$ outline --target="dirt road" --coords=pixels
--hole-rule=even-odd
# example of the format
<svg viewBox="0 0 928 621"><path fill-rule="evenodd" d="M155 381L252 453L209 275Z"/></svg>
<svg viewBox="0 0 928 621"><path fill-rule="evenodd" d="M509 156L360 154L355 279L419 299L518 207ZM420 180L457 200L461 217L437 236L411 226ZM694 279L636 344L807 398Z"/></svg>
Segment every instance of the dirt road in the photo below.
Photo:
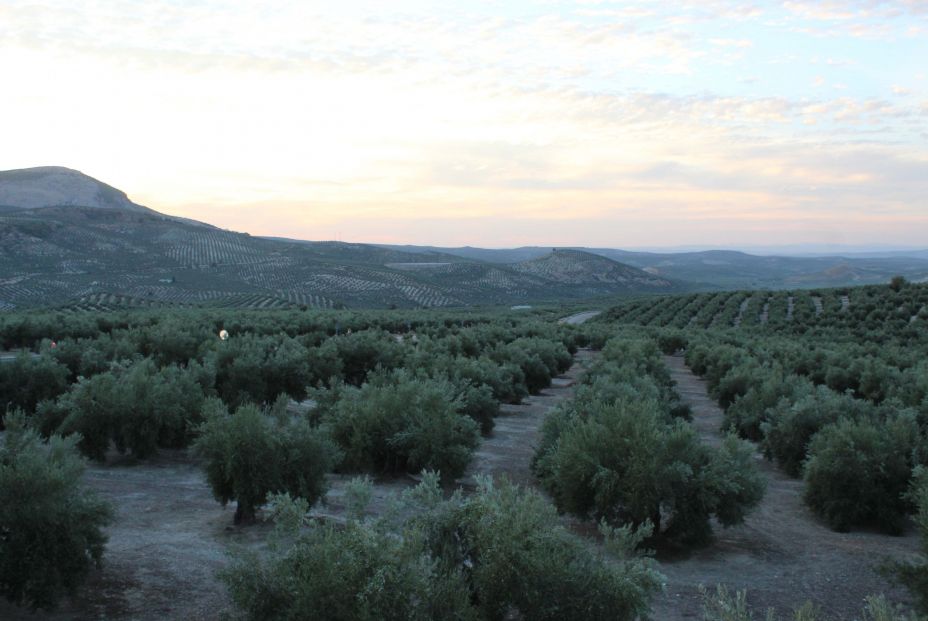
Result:
<svg viewBox="0 0 928 621"><path fill-rule="evenodd" d="M574 325L581 324L598 315L603 311L585 311L573 315L562 318L558 321L558 323Z"/></svg>

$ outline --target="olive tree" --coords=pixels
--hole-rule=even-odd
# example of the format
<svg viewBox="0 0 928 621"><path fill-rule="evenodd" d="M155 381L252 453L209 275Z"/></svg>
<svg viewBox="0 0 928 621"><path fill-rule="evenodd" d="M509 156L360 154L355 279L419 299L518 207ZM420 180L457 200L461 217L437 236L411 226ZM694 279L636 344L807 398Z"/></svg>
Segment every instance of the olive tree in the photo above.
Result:
<svg viewBox="0 0 928 621"><path fill-rule="evenodd" d="M206 459L207 478L215 496L224 505L233 500L237 503L234 524L254 523L257 508L265 504L269 493L286 492L314 502L325 493L325 474L331 470L339 454L325 431L311 426L305 419L288 415L280 402L269 411L263 411L252 404L240 406L231 414L220 400L210 399L204 409L205 422L200 427L195 450Z"/></svg>
<svg viewBox="0 0 928 621"><path fill-rule="evenodd" d="M113 519L110 507L82 486L80 480L84 466L76 450L77 438L53 436L43 443L37 433L26 427L21 414L5 417L6 432L0 444L0 594L12 602L34 608L52 608L62 595L74 593L92 568L101 564L106 538L103 529Z"/></svg>

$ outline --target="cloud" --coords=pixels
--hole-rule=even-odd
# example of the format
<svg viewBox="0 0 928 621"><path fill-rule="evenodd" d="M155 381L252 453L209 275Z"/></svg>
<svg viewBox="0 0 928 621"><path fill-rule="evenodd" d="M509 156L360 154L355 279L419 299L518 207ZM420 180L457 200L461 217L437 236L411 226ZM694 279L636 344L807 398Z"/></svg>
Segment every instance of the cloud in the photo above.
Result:
<svg viewBox="0 0 928 621"><path fill-rule="evenodd" d="M482 1L437 12L430 3L397 2L387 11L368 3L211 1L169 2L9 0L0 7L0 70L5 80L4 110L19 122L6 129L0 168L63 162L116 185L153 207L265 234L351 232L352 239L385 240L478 242L496 235L498 223L517 224L540 240L561 231L580 244L584 234L604 241L611 226L613 243L658 243L672 230L681 244L716 232L759 230L766 217L784 233L797 231L790 219L865 235L872 213L893 214L900 235L928 234L921 206L928 113L910 53L886 70L886 60L859 38L920 26L926 16L915 2L751 3L685 0L673 6L601 0L503 7ZM422 221L446 227L429 233ZM809 84L849 88L810 90Z"/></svg>

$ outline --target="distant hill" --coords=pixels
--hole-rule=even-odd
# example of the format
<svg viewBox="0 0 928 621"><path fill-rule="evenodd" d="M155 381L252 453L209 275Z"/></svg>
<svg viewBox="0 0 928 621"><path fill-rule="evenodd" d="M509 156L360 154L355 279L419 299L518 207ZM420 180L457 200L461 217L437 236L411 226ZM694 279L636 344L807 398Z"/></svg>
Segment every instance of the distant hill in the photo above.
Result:
<svg viewBox="0 0 928 621"><path fill-rule="evenodd" d="M0 310L49 305L77 308L109 306L208 305L219 307L416 307L520 304L704 289L763 288L797 288L885 282L898 273L913 281L928 280L928 261L907 257L764 257L729 251L647 253L608 249L529 247L513 249L448 248L299 241L277 238L259 238L160 213L132 202L122 191L74 170L56 167L0 171Z"/></svg>
<svg viewBox="0 0 928 621"><path fill-rule="evenodd" d="M31 209L62 206L76 206L123 210L140 213L156 213L149 209L133 203L124 192L72 169L51 166L4 171L0 171L0 204L8 210L15 209Z"/></svg>
<svg viewBox="0 0 928 621"><path fill-rule="evenodd" d="M49 167L0 172L0 289L0 310L51 305L74 308L170 304L270 308L293 306L322 307L416 307L512 304L618 295L648 291L680 291L680 284L586 253L561 254L546 261L510 265L486 263L435 251L414 252L371 245L258 238L163 214L131 202L123 192L76 171Z"/></svg>
<svg viewBox="0 0 928 621"><path fill-rule="evenodd" d="M925 281L928 277L928 252L887 253L877 256L759 256L737 251L719 250L688 252L641 252L602 248L573 248L641 269L655 276L678 282L684 282L695 288L710 289L753 288L788 289L885 283L894 275L900 274L913 281ZM510 249L446 248L427 246L388 246L397 249L446 253L470 259L506 263L517 263L543 256L553 251L551 247L522 247Z"/></svg>
<svg viewBox="0 0 928 621"><path fill-rule="evenodd" d="M516 272L538 276L558 282L571 282L582 283L588 286L607 285L620 285L630 288L648 288L657 289L668 288L674 285L671 281L593 253L569 249L555 250L543 256L514 264L512 267Z"/></svg>

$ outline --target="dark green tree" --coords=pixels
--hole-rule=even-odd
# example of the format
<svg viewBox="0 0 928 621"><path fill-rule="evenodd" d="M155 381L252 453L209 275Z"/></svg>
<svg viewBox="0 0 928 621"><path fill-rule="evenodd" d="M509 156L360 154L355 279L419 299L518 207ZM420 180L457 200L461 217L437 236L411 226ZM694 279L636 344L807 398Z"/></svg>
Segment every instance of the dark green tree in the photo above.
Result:
<svg viewBox="0 0 928 621"><path fill-rule="evenodd" d="M84 467L75 448L77 438L53 436L44 444L37 434L26 426L23 415L10 415L5 418L6 432L0 443L0 593L10 601L33 608L52 608L64 594L74 594L92 568L101 564L106 538L102 530L112 519L111 508L82 486L81 477Z"/></svg>

